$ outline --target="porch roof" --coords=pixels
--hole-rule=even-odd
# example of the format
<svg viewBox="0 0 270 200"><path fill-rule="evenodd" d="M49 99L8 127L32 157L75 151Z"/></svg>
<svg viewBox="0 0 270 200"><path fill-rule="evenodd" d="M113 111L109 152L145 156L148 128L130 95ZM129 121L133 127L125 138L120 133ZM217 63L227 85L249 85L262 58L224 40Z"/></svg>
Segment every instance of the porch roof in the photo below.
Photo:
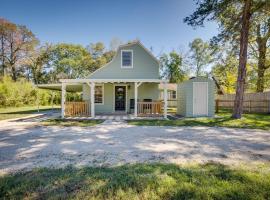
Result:
<svg viewBox="0 0 270 200"><path fill-rule="evenodd" d="M61 91L62 87L62 84L60 83L56 83L58 84L40 84L36 85L38 88L43 89L56 90ZM67 84L66 87L66 91L69 92L77 92L82 91L82 84L78 83L70 83L72 84Z"/></svg>
<svg viewBox="0 0 270 200"><path fill-rule="evenodd" d="M65 83L87 83L91 82L98 83L124 83L131 82L129 83L140 82L157 83L167 83L168 81L169 80L155 79L60 79L60 82Z"/></svg>
<svg viewBox="0 0 270 200"><path fill-rule="evenodd" d="M167 83L168 81L169 80L155 79L61 79L60 81L61 83L51 84L40 84L36 85L38 88L43 89L56 90L61 91L62 86L62 82L63 83L66 83L66 91L69 92L75 92L82 91L83 83L88 83L92 82L97 83L136 83L134 82L143 83Z"/></svg>

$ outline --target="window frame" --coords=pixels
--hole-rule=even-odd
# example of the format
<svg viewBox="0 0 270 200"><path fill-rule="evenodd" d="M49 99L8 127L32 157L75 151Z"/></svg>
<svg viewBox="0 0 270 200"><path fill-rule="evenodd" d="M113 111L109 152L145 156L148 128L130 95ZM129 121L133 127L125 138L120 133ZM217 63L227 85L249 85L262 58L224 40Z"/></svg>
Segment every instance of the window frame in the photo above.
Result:
<svg viewBox="0 0 270 200"><path fill-rule="evenodd" d="M101 86L102 88L102 103L98 103L94 102L96 104L94 105L104 105L104 84L95 84L95 87L98 86ZM96 98L95 97L96 94L94 92L94 101L95 101ZM96 88L95 88L95 92L96 92Z"/></svg>
<svg viewBox="0 0 270 200"><path fill-rule="evenodd" d="M121 50L121 68L128 69L133 68L133 56L134 58L133 50L128 49L126 50ZM131 66L123 66L123 55L122 57L123 52L131 52Z"/></svg>

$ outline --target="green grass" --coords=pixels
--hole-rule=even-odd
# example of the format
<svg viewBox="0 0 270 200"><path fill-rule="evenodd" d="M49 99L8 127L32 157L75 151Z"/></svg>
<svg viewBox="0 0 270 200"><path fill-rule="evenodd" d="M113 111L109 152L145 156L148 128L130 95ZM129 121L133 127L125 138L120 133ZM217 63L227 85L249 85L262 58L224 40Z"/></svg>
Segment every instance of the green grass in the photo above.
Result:
<svg viewBox="0 0 270 200"><path fill-rule="evenodd" d="M0 120L10 119L24 117L28 116L34 113L37 113L37 106L27 106L23 107L14 107L0 108ZM51 108L51 106L40 106L40 111L50 110ZM61 108L58 106L54 106L54 108Z"/></svg>
<svg viewBox="0 0 270 200"><path fill-rule="evenodd" d="M228 167L218 164L211 163L202 165L184 166L180 166L172 164L157 164L143 164L127 165L110 168L96 168L88 167L79 169L71 167L61 169L51 169L45 168L8 175L0 177L0 199L93 199L97 200L106 199L108 200L127 199L131 200L136 199L154 199L158 200L165 199L169 200L176 199L217 199L221 200L230 199L240 200L257 199L270 199L270 170L269 166L258 166L251 169L237 168Z"/></svg>
<svg viewBox="0 0 270 200"><path fill-rule="evenodd" d="M41 123L42 125L47 126L81 126L79 127L93 126L101 123L105 121L103 120L80 120L64 119L49 119L42 122Z"/></svg>
<svg viewBox="0 0 270 200"><path fill-rule="evenodd" d="M214 126L223 127L240 128L261 129L266 130L270 130L270 114L243 114L243 117L240 119L233 119L231 118L231 114L227 112L223 113L218 114L215 118L205 118L207 117L199 118L186 118L174 120L129 120L128 123L133 125L156 126L210 126L210 127Z"/></svg>

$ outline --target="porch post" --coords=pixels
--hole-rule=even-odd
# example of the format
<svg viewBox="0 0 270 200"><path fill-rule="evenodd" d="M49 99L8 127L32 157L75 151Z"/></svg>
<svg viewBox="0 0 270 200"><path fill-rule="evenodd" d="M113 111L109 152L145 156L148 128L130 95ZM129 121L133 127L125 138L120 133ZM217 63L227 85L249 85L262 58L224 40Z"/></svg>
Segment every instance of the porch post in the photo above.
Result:
<svg viewBox="0 0 270 200"><path fill-rule="evenodd" d="M135 93L134 98L134 116L137 117L137 103L138 89L138 84L136 81L134 84L134 89Z"/></svg>
<svg viewBox="0 0 270 200"><path fill-rule="evenodd" d="M66 83L62 83L61 96L61 118L63 119L65 116L65 106L66 92Z"/></svg>
<svg viewBox="0 0 270 200"><path fill-rule="evenodd" d="M94 103L95 99L94 101L95 88L95 84L96 83L92 82L90 84L90 88L91 92L90 90L91 102L90 100L91 106L91 117L94 118L95 116L95 101Z"/></svg>
<svg viewBox="0 0 270 200"><path fill-rule="evenodd" d="M164 118L167 119L167 107L168 103L167 98L167 82L164 82Z"/></svg>

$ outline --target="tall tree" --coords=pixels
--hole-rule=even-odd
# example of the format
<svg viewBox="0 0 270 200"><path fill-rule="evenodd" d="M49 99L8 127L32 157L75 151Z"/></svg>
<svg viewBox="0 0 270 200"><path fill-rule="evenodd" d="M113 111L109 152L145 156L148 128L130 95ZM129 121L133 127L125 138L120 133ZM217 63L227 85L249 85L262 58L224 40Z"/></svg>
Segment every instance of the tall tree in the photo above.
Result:
<svg viewBox="0 0 270 200"><path fill-rule="evenodd" d="M37 48L35 50L31 52L25 60L24 58L24 64L29 71L29 76L33 81L35 84L39 84L44 82L46 80L44 80L46 72L46 68L49 68L49 64L52 48L52 46L48 44L45 45Z"/></svg>
<svg viewBox="0 0 270 200"><path fill-rule="evenodd" d="M189 44L190 50L190 54L189 58L191 62L190 63L195 73L193 73L197 76L202 76L206 74L204 70L207 65L214 61L213 56L213 51L210 47L208 43L203 41L201 38L196 38Z"/></svg>
<svg viewBox="0 0 270 200"><path fill-rule="evenodd" d="M247 53L249 34L251 20L254 15L259 12L270 9L269 0L202 0L204 1L198 0L197 3L198 7L196 11L190 16L185 18L184 21L190 25L195 26L202 26L206 20L214 20L218 22L220 26L221 32L219 36L224 38L227 37L231 37L235 36L232 33L240 31L240 37L237 43L240 45L239 55L238 74L237 80L236 95L234 105L233 113L232 118L241 118L243 110L243 103L244 89L246 78L246 73ZM235 9L240 9L241 11L239 15L232 15L231 10ZM224 23L225 20L228 23Z"/></svg>
<svg viewBox="0 0 270 200"><path fill-rule="evenodd" d="M161 68L161 71L162 77L169 80L171 84L172 83L177 83L181 82L185 79L186 75L186 71L183 69L182 60L182 56L177 53L178 52L173 51L168 54L170 55L164 54L160 57Z"/></svg>
<svg viewBox="0 0 270 200"><path fill-rule="evenodd" d="M51 70L53 71L52 76L53 76L51 81L57 81L58 78L83 78L85 77L95 70L92 65L93 64L93 60L87 49L80 45L67 44L63 43L62 44L58 44L53 47L50 56L50 61L49 61L52 68Z"/></svg>
<svg viewBox="0 0 270 200"><path fill-rule="evenodd" d="M27 56L28 53L34 49L34 48L38 43L38 41L34 34L28 29L24 26L14 24L4 19L0 19L0 32L1 44L0 42L1 48L1 56L3 71L6 71L3 69L7 68L11 71L12 79L16 81L18 74L18 63Z"/></svg>

